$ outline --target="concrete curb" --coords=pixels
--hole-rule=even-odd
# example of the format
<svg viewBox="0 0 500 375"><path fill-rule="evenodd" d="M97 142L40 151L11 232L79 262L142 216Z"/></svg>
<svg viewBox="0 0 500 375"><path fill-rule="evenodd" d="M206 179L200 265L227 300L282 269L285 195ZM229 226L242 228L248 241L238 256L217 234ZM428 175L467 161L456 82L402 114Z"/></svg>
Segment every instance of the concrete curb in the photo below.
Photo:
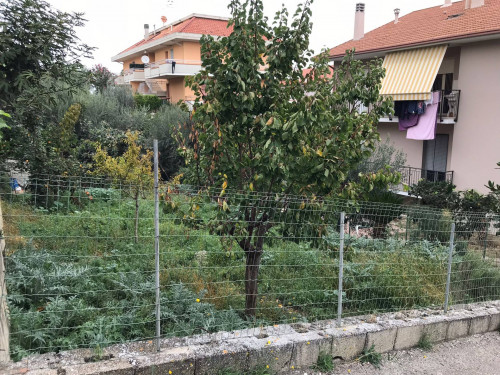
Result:
<svg viewBox="0 0 500 375"><path fill-rule="evenodd" d="M94 354L90 349L75 350L56 354L51 353L29 357L4 369L3 373L12 374L85 375L98 374L121 375L169 374L180 375L216 375L220 370L231 369L243 372L260 367L267 367L273 373L287 373L291 369L310 366L316 363L319 353L323 352L344 360L349 360L357 357L373 344L376 351L382 353L394 350L408 349L417 345L425 333L431 342L438 342L500 329L500 301L456 307L447 314L442 316L442 310L415 310L377 316L345 318L342 327L337 327L334 319L308 324L284 325L255 329L162 340L162 351L156 353L152 341L115 345L105 349L104 354L112 358L108 360L90 363L84 361Z"/></svg>

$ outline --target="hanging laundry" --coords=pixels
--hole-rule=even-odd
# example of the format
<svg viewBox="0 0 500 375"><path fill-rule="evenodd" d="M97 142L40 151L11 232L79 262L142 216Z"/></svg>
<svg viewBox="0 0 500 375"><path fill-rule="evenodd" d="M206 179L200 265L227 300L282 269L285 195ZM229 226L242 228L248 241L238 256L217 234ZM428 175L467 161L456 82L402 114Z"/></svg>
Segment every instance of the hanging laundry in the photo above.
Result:
<svg viewBox="0 0 500 375"><path fill-rule="evenodd" d="M417 125L419 121L419 115L417 114L409 114L411 115L406 115L402 117L399 117L399 130L402 131L406 130Z"/></svg>
<svg viewBox="0 0 500 375"><path fill-rule="evenodd" d="M410 128L407 131L406 139L423 140L430 140L435 139L436 128L437 124L437 115L440 99L440 91L432 92L433 100L433 104L427 106L425 113L419 116L418 125Z"/></svg>

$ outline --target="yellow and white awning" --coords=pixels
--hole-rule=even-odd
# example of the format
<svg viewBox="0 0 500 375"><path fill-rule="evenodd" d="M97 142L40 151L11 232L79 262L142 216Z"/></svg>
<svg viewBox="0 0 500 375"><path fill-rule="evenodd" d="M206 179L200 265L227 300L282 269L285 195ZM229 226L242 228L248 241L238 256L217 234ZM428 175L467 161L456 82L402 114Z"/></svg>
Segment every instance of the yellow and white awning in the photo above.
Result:
<svg viewBox="0 0 500 375"><path fill-rule="evenodd" d="M445 54L447 48L446 44L434 47L422 48L392 53L388 53L384 59L383 66L386 70L386 75L382 82L380 94L386 96L392 96L394 100L429 100L431 97L431 90L435 79Z"/></svg>

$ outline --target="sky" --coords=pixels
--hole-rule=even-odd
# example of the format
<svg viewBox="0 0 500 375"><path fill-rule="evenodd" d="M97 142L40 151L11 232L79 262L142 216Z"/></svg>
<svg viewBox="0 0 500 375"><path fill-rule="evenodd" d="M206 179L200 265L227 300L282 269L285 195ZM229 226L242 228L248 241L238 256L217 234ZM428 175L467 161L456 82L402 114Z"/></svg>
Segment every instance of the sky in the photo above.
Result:
<svg viewBox="0 0 500 375"><path fill-rule="evenodd" d="M163 25L161 17L166 15L169 23L193 13L230 17L227 7L230 0L69 0L47 0L53 7L63 11L83 12L88 21L85 27L76 29L78 36L85 43L98 49L94 53L94 59L83 61L88 66L101 64L118 74L122 68L122 64L110 62L112 57L143 38L145 22L149 24L152 31L154 24L157 28ZM333 47L353 38L355 4L364 0L314 0L312 7L312 17L313 27L309 46L316 54L326 47ZM365 0L365 32L376 28L394 19L394 8L401 8L401 16L416 10L444 4L444 0ZM297 5L303 0L264 0L265 14L272 20L276 11L284 4L292 15Z"/></svg>

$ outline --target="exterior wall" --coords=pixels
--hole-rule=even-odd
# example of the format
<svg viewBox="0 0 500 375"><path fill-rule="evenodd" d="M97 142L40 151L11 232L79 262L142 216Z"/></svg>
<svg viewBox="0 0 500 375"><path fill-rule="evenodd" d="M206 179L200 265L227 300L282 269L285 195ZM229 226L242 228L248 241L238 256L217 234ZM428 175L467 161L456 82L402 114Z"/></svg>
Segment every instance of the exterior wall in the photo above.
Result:
<svg viewBox="0 0 500 375"><path fill-rule="evenodd" d="M130 82L132 90L132 92L135 94L136 93L141 82L135 81L131 82Z"/></svg>
<svg viewBox="0 0 500 375"><path fill-rule="evenodd" d="M378 126L378 130L382 141L389 138L397 149L403 151L406 155L407 161L405 165L416 168L422 168L423 164L423 154L424 142L422 141L407 139L405 131L398 131L398 123L380 123ZM449 136L448 152L447 157L447 171L453 170L451 167L451 163L453 152L454 125L450 124L438 124L436 132L438 134L448 134Z"/></svg>
<svg viewBox="0 0 500 375"><path fill-rule="evenodd" d="M179 59L184 59L184 46L185 42L182 42L181 45L175 45L170 47L169 50L173 48L174 52L174 59L178 60ZM168 57L171 58L171 56Z"/></svg>
<svg viewBox="0 0 500 375"><path fill-rule="evenodd" d="M180 100L185 100L185 82L183 77L179 77L177 78L173 78L169 79L169 81L170 99L172 103L176 103Z"/></svg>
<svg viewBox="0 0 500 375"><path fill-rule="evenodd" d="M378 126L378 130L382 141L389 138L396 148L406 153L407 160L406 165L417 168L421 168L422 164L423 145L423 141L418 141L414 140L406 139L406 132L402 132L398 130L398 123L380 123Z"/></svg>
<svg viewBox="0 0 500 375"><path fill-rule="evenodd" d="M184 58L185 60L189 60L200 61L201 59L201 47L200 43L196 42L185 42L183 43L184 49Z"/></svg>
<svg viewBox="0 0 500 375"><path fill-rule="evenodd" d="M170 48L163 48L159 50L156 50L155 53L155 61L158 62L165 60L165 52L170 50L168 49Z"/></svg>
<svg viewBox="0 0 500 375"><path fill-rule="evenodd" d="M123 64L123 70L127 70L129 69L129 65L134 62L137 63L141 63L140 58L136 58L138 59L133 59L125 60Z"/></svg>
<svg viewBox="0 0 500 375"><path fill-rule="evenodd" d="M457 83L461 93L458 122L454 126L454 133L451 169L455 170L454 181L458 189L468 189L473 188L483 193L488 191L484 186L488 180L500 181L500 172L494 168L500 159L500 121L498 117L499 112L498 108L500 99L500 41L492 41L461 47L459 78Z"/></svg>

